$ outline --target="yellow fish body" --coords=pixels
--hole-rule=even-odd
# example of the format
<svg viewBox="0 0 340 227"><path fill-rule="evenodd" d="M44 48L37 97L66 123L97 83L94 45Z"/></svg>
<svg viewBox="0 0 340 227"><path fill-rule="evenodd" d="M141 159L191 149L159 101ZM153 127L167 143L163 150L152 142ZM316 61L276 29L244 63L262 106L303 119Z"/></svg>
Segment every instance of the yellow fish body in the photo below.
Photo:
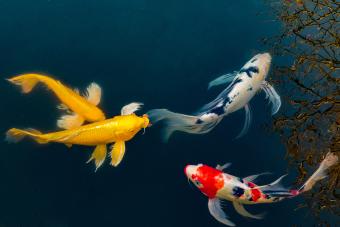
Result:
<svg viewBox="0 0 340 227"><path fill-rule="evenodd" d="M100 103L101 97L101 88L95 83L90 84L88 88L85 97L81 96L77 90L73 90L65 86L61 82L50 77L38 74L24 74L8 79L11 83L21 86L23 93L28 93L40 82L47 86L59 99L63 103L58 108L66 110L71 110L73 113L63 115L57 122L57 125L61 128L65 129L69 129L76 128L82 125L84 121L93 122L105 120L105 116L102 110L96 106Z"/></svg>
<svg viewBox="0 0 340 227"><path fill-rule="evenodd" d="M147 114L140 117L133 113L138 110L141 104L137 103L132 103L122 108L122 115L98 122L87 124L74 129L70 129L61 131L43 134L36 130L32 129L24 130L13 128L7 131L7 140L10 141L16 142L26 136L30 136L39 143L47 143L51 142L62 143L68 146L75 144L89 146L96 146L96 147L88 162L94 159L96 166L96 170L100 167L106 158L107 150L107 144L114 143L114 144L111 148L111 165L118 166L124 156L125 150L125 142L130 140L142 129L148 127L150 123Z"/></svg>

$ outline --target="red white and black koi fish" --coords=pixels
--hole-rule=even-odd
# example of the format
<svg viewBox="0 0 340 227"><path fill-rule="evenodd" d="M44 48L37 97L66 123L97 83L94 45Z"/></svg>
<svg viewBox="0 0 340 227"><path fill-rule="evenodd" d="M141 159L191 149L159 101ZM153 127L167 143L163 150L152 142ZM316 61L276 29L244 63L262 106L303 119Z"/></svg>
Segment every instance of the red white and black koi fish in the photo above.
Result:
<svg viewBox="0 0 340 227"><path fill-rule="evenodd" d="M277 113L281 105L281 101L280 97L272 86L265 80L268 74L271 62L271 57L269 53L265 53L261 54L258 54L248 61L240 70L230 74L226 74L219 77L209 83L209 88L219 85L229 83L229 86L220 93L216 99L202 107L198 112L192 115L186 115L172 112L166 109L156 109L152 110L147 113L150 118L151 122L155 123L162 120L165 120L167 124L165 129L164 138L166 141L174 131L181 131L194 134L202 134L211 131L223 118L223 117L240 109L244 108L246 119L242 130L238 137L239 137L245 134L249 128L251 120L251 115L249 103L250 101L258 91L262 89L266 94L272 104L272 114Z"/></svg>
<svg viewBox="0 0 340 227"><path fill-rule="evenodd" d="M263 215L254 215L245 210L243 204L248 204L271 203L280 201L286 198L291 198L310 190L316 182L326 177L326 170L338 162L338 156L332 153L327 153L324 159L321 163L319 167L309 179L298 189L287 189L280 185L281 180L285 175L271 183L263 186L256 185L253 181L262 174L249 176L242 179L223 172L230 164L228 164L214 168L202 164L194 165L187 165L184 171L189 180L194 183L197 188L205 195L209 198L208 207L211 215L220 222L226 225L235 226L235 224L229 220L227 216L221 208L221 200L228 200L232 202L236 211L243 216L251 218L259 219L263 218Z"/></svg>

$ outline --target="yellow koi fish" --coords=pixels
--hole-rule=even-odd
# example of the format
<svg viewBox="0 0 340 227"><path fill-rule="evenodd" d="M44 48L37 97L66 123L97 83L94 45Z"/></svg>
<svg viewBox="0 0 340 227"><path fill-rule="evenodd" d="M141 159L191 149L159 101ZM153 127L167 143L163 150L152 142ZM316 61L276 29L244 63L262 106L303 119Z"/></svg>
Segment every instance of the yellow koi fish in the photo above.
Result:
<svg viewBox="0 0 340 227"><path fill-rule="evenodd" d="M101 88L96 83L92 83L88 86L87 91L84 97L80 95L78 90L73 90L69 88L64 85L59 81L54 79L47 76L36 74L24 74L8 79L12 83L21 86L23 93L28 93L40 82L47 86L59 99L63 103L57 107L68 112L69 113L60 117L60 118L57 122L58 127L65 129L71 129L76 128L82 125L84 121L91 122L95 122L105 120L105 116L102 110L96 106L100 103L101 97Z"/></svg>
<svg viewBox="0 0 340 227"><path fill-rule="evenodd" d="M85 125L78 127L78 128L43 134L35 129L30 129L24 130L13 128L7 131L7 141L12 142L17 142L26 136L30 136L39 143L43 144L51 142L62 143L69 147L75 144L89 146L96 146L96 147L87 163L93 160L95 160L96 170L102 165L106 157L107 151L107 144L114 143L111 147L111 165L118 166L122 159L125 153L125 142L131 140L142 128L144 129L150 125L148 117L146 114L141 117L137 116L134 112L140 109L142 103L131 103L131 104L124 106L121 111L121 115L113 117L113 118Z"/></svg>

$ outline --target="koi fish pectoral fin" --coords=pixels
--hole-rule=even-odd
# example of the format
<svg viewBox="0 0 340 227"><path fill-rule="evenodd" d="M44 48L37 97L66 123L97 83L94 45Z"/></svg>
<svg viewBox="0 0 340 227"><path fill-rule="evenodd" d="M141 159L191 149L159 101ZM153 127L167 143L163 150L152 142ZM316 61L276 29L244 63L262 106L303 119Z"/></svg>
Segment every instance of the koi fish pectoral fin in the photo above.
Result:
<svg viewBox="0 0 340 227"><path fill-rule="evenodd" d="M59 128L66 129L73 129L79 127L84 123L85 119L81 116L79 114L73 113L74 114L70 114L62 115L58 121L57 120L57 125Z"/></svg>
<svg viewBox="0 0 340 227"><path fill-rule="evenodd" d="M248 131L250 127L252 118L250 104L248 104L250 103L246 104L244 108L245 110L245 120L244 125L241 131L236 138L237 139L245 135Z"/></svg>
<svg viewBox="0 0 340 227"><path fill-rule="evenodd" d="M96 106L100 103L101 99L102 92L101 88L98 84L94 83L91 83L87 88L86 95L85 93L85 98L92 104Z"/></svg>
<svg viewBox="0 0 340 227"><path fill-rule="evenodd" d="M212 198L214 199L209 199L208 204L208 208L211 215L218 221L226 225L231 226L235 226L235 224L229 220L228 221L227 216L224 212L221 207L221 201L217 198Z"/></svg>
<svg viewBox="0 0 340 227"><path fill-rule="evenodd" d="M225 163L225 164L221 166L222 165L218 165L217 164L216 169L222 171L225 169L230 167L232 163Z"/></svg>
<svg viewBox="0 0 340 227"><path fill-rule="evenodd" d="M265 214L264 213L262 214L254 215L250 213L246 210L242 204L236 201L234 201L233 204L234 207L237 212L241 215L245 217L253 218L256 219L260 219L264 218Z"/></svg>
<svg viewBox="0 0 340 227"><path fill-rule="evenodd" d="M131 103L122 107L121 111L121 115L129 115L137 111L142 108L143 103L134 102L132 103Z"/></svg>
<svg viewBox="0 0 340 227"><path fill-rule="evenodd" d="M223 76L218 77L210 82L208 86L208 89L212 88L212 87L228 83L230 83L234 80L235 76L239 73L236 71L235 72L222 75Z"/></svg>
<svg viewBox="0 0 340 227"><path fill-rule="evenodd" d="M276 114L279 110L281 106L281 99L280 97L272 85L271 85L266 81L264 81L261 86L262 90L266 93L266 97L272 104L272 115Z"/></svg>
<svg viewBox="0 0 340 227"><path fill-rule="evenodd" d="M106 144L102 144L104 145L97 145L95 149L92 153L90 159L86 162L88 163L94 160L96 168L95 171L102 165L105 160L107 153L107 148Z"/></svg>
<svg viewBox="0 0 340 227"><path fill-rule="evenodd" d="M110 152L111 160L111 165L112 165L116 167L119 165L123 158L125 153L125 142L123 141L117 141L111 148L111 154Z"/></svg>

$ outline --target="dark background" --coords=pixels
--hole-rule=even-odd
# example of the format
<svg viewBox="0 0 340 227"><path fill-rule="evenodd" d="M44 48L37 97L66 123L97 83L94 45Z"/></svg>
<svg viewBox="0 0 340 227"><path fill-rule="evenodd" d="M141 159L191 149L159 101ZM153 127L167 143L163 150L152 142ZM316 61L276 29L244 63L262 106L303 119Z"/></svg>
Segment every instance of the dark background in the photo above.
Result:
<svg viewBox="0 0 340 227"><path fill-rule="evenodd" d="M273 36L279 32L280 24L271 14L271 9L260 0L166 0L34 0L0 0L0 100L1 132L4 136L9 127L33 127L46 132L56 130L56 120L60 114L55 106L59 103L52 94L40 86L28 95L21 94L18 88L7 83L4 79L21 73L36 72L52 75L69 85L83 90L94 80L104 88L101 106L108 116L118 115L122 106L133 101L145 102L145 106L141 114L153 108L167 108L178 112L191 113L215 97L223 88L207 91L208 82L221 74L237 70L255 54L269 48L261 45L260 38ZM139 134L127 144L126 157L118 168L110 167L108 159L95 174L93 163L85 164L94 148L77 146L70 149L60 144L39 145L29 140L16 144L8 144L1 139L0 178L0 227L25 226L63 227L70 226L210 226L222 226L208 214L207 198L187 182L183 169L186 164L206 163L213 166L227 162L234 163L227 171L241 177L267 171L275 173L271 176L263 177L261 183L268 183L287 172L284 147L277 135L269 130L271 123L270 109L262 92L252 100L253 121L249 134L238 140L232 140L242 128L244 120L243 111L228 116L211 133L204 135L175 134L166 145L160 141L160 125L147 129L145 135ZM295 223L309 227L313 221L307 209L293 211L303 198L296 198L275 204L255 205L247 208L253 213L269 212L264 220L253 220L244 218L237 214L229 202L225 211L238 226L290 226ZM293 183L293 173L286 183Z"/></svg>

